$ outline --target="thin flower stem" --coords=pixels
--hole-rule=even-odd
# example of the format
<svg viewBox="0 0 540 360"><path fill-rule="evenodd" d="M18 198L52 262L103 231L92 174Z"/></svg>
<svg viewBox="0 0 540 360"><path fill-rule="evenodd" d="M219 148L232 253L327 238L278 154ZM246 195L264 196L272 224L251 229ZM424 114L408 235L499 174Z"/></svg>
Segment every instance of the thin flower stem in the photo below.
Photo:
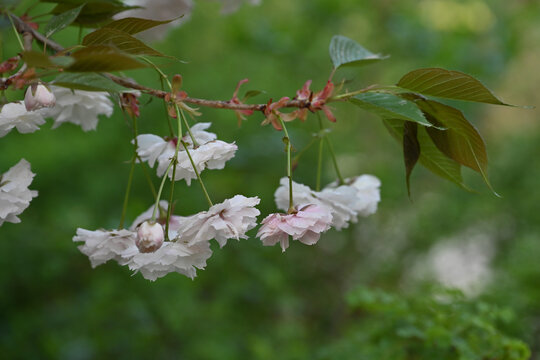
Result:
<svg viewBox="0 0 540 360"><path fill-rule="evenodd" d="M180 111L180 114L188 132L192 141L193 145L193 147L197 147L199 145L196 140L191 131L191 129L188 123L183 111ZM177 104L176 106L178 107Z"/></svg>
<svg viewBox="0 0 540 360"><path fill-rule="evenodd" d="M10 13L7 13L7 15L9 19L13 30L20 46L23 51L25 50L24 47L22 40L20 36L14 23Z"/></svg>
<svg viewBox="0 0 540 360"><path fill-rule="evenodd" d="M186 143L183 140L182 143L194 170L195 173L199 182L210 207L214 206L213 205L213 204L208 193L200 175L192 158Z"/></svg>
<svg viewBox="0 0 540 360"><path fill-rule="evenodd" d="M168 235L169 231L169 224L172 211L172 207L174 194L174 189L176 178L176 172L178 161L178 155L180 143L179 139L176 143L175 154L172 161L173 163L173 170L172 174L170 194L169 199L167 212L165 232L165 237L168 242L169 239ZM180 135L182 130L182 125L179 117L178 116L179 109L176 105L178 131Z"/></svg>
<svg viewBox="0 0 540 360"><path fill-rule="evenodd" d="M168 125L170 134L170 136L174 138L175 136L174 130L172 125L171 118L169 115L168 109L167 106L165 99L163 99L164 110L166 115ZM160 78L161 88L164 92L164 80L160 73Z"/></svg>
<svg viewBox="0 0 540 360"><path fill-rule="evenodd" d="M157 198L157 195L155 187L153 183L150 175L147 169L145 164L142 160L138 154L137 154L136 158L139 162L141 165L142 169L151 191L154 199Z"/></svg>
<svg viewBox="0 0 540 360"><path fill-rule="evenodd" d="M121 217L120 221L119 228L122 229L124 224L126 212L127 212L127 207L129 200L130 193L132 184L134 171L137 155L137 149L138 145L137 140L138 131L137 126L137 121L136 117L133 117L133 131L134 153L132 157L131 162L130 170L128 178L128 183L126 189L124 200Z"/></svg>
<svg viewBox="0 0 540 360"><path fill-rule="evenodd" d="M277 115L278 118L285 134L287 149L287 174L289 181L289 206L288 213L293 213L297 210L294 209L293 192L292 176L291 155L291 147L292 147L289 135L286 127L284 122L281 117Z"/></svg>
<svg viewBox="0 0 540 360"><path fill-rule="evenodd" d="M316 191L320 191L321 181L322 166L323 150L324 144L323 139L321 136L319 139L318 164L317 166L316 185ZM319 114L318 119L321 135L324 128L322 120Z"/></svg>
<svg viewBox="0 0 540 360"><path fill-rule="evenodd" d="M122 229L124 224L125 217L127 210L127 205L128 205L131 188L132 183L133 179L133 176L135 165L136 156L133 156L131 162L130 170L128 178L128 181L125 194L122 211L119 227L119 229Z"/></svg>
<svg viewBox="0 0 540 360"><path fill-rule="evenodd" d="M337 176L340 184L344 184L345 182L341 174L334 151L333 146L328 136L325 136L324 139L326 142L328 146L331 156L336 173ZM324 129L324 125L323 127L322 122L319 112L318 114L321 128L321 130Z"/></svg>
<svg viewBox="0 0 540 360"><path fill-rule="evenodd" d="M317 168L316 187L316 191L320 191L321 183L322 164L323 152L323 147L324 143L322 137L319 141L318 163Z"/></svg>
<svg viewBox="0 0 540 360"><path fill-rule="evenodd" d="M174 158L169 164L164 175L159 188L158 193L156 197L156 201L151 220L154 221L156 220L156 214L159 207L159 203L164 185L166 180L168 176L168 174L174 162Z"/></svg>

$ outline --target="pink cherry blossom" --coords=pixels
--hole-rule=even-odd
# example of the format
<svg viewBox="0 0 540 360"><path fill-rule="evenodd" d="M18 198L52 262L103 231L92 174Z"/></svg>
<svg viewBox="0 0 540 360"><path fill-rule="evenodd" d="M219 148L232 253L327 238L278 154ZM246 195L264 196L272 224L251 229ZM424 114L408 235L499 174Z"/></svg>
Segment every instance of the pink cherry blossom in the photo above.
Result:
<svg viewBox="0 0 540 360"><path fill-rule="evenodd" d="M262 221L262 225L257 234L264 246L272 246L279 242L283 252L289 247L289 236L294 240L297 240L307 245L314 245L319 239L321 233L327 231L330 227L332 216L328 208L318 205L310 204L302 207L295 213L291 214L274 213L269 215Z"/></svg>

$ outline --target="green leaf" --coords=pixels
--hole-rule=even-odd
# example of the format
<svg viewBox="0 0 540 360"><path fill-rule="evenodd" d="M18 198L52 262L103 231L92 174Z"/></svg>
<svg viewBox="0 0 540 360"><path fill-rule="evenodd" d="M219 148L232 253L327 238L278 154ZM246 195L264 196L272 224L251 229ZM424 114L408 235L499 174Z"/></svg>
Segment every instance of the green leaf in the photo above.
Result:
<svg viewBox="0 0 540 360"><path fill-rule="evenodd" d="M395 95L386 93L368 92L353 96L349 101L363 109L385 118L399 119L409 121L415 122L428 127L432 125L424 116L421 110L412 102Z"/></svg>
<svg viewBox="0 0 540 360"><path fill-rule="evenodd" d="M64 70L70 72L102 72L119 71L147 67L148 65L138 61L132 57L119 51L114 47L103 45L98 45L96 46L89 46L72 54L73 58L75 58L75 62Z"/></svg>
<svg viewBox="0 0 540 360"><path fill-rule="evenodd" d="M45 27L44 31L43 31L46 37L49 37L55 33L65 28L69 25L74 21L75 21L78 16L85 5L83 4L79 6L69 10L61 14L55 16L49 21Z"/></svg>
<svg viewBox="0 0 540 360"><path fill-rule="evenodd" d="M152 28L161 25L169 23L178 19L185 15L182 15L178 17L170 20L159 21L139 18L131 17L126 18L114 21L104 26L104 28L110 28L122 31L128 34L135 34Z"/></svg>
<svg viewBox="0 0 540 360"><path fill-rule="evenodd" d="M32 51L23 51L21 54L22 60L26 63L28 67L47 68L55 67L55 65L46 54L38 51L30 50Z"/></svg>
<svg viewBox="0 0 540 360"><path fill-rule="evenodd" d="M499 99L486 87L478 80L471 76L457 71L451 71L440 68L426 68L412 71L403 76L396 86L426 95L444 98L486 103L502 105L508 105Z"/></svg>
<svg viewBox="0 0 540 360"><path fill-rule="evenodd" d="M340 35L336 35L331 40L329 47L330 56L335 69L336 69L342 66L356 66L368 64L382 60L389 56L383 56L379 54L375 54L366 49L352 39Z"/></svg>
<svg viewBox="0 0 540 360"><path fill-rule="evenodd" d="M74 89L90 91L99 91L118 92L125 91L125 88L109 79L103 75L94 73L63 73L56 77L53 85Z"/></svg>
<svg viewBox="0 0 540 360"><path fill-rule="evenodd" d="M112 45L124 52L129 54L136 55L165 56L164 55L148 46L139 40L125 32L111 28L102 28L89 34L84 37L82 44L86 46L95 45Z"/></svg>
<svg viewBox="0 0 540 360"><path fill-rule="evenodd" d="M461 173L461 165L447 156L438 149L427 133L425 127L419 127L417 133L417 138L420 148L420 154L419 161L423 166L435 174L456 184L466 190L471 192L471 190L463 181ZM390 119L385 119L384 122L385 126L390 133L397 141L401 142L404 134L404 123L402 120Z"/></svg>
<svg viewBox="0 0 540 360"><path fill-rule="evenodd" d="M404 160L406 172L406 181L407 189L409 197L411 196L410 187L410 176L420 156L420 146L417 138L418 128L418 124L413 122L406 121L404 124L403 141L403 148Z"/></svg>
<svg viewBox="0 0 540 360"><path fill-rule="evenodd" d="M494 190L489 181L487 173L488 161L487 153L485 144L481 136L474 126L470 123L460 111L452 107L435 101L420 99L415 102L422 110L428 119L433 123L440 123L445 129L428 128L427 131L436 146L446 155L459 163L470 168L475 171L479 172L486 184L495 195L499 196Z"/></svg>
<svg viewBox="0 0 540 360"><path fill-rule="evenodd" d="M242 101L246 101L248 99L256 96L265 92L258 90L250 90L246 92L242 100Z"/></svg>

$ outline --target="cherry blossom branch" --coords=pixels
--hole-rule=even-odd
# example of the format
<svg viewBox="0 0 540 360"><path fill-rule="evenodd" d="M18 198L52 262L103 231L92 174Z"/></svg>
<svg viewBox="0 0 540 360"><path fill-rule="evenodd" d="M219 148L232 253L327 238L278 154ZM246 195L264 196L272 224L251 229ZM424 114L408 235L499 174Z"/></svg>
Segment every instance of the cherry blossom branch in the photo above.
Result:
<svg viewBox="0 0 540 360"><path fill-rule="evenodd" d="M249 104L237 103L230 100L211 100L192 97L188 97L182 98L182 102L199 106L212 108L236 110L241 111L258 111L263 112L268 105L267 103L257 104ZM10 13L9 15L13 20L15 26L18 32L22 34L29 34L35 39L46 47L57 52L61 52L65 51L64 47L40 33L26 23L19 17ZM149 95L160 98L164 98L169 93L165 91L145 86L138 83L131 79L121 77L107 73L103 74L112 81L126 88L137 90ZM283 108L290 108L309 109L312 102L308 99L297 100L293 99L283 103ZM346 100L346 98L340 97L326 99L327 102L340 101ZM10 84L5 84L5 80L0 80L0 87ZM368 89L357 90L360 92L367 91Z"/></svg>

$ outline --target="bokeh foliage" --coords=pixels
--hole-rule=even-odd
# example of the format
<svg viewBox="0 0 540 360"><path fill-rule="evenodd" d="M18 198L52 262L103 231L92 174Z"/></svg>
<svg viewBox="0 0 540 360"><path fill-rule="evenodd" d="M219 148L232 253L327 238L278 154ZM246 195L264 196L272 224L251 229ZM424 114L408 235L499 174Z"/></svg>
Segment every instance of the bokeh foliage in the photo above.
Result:
<svg viewBox="0 0 540 360"><path fill-rule="evenodd" d="M521 350L518 338L529 345L534 360L540 358L540 235L538 144L540 140L537 110L512 110L475 104L460 107L483 133L490 152L492 185L504 197L500 200L486 193L470 194L418 168L412 176L413 202L408 200L400 151L379 120L356 108L335 105L338 120L331 135L345 177L370 172L383 180L380 212L343 232L330 231L314 248L295 244L284 254L277 248L264 248L255 237L217 250L194 281L172 274L152 284L113 263L92 270L86 257L80 254L71 240L76 228L113 228L118 225L130 160L130 133L120 112L100 122L97 132L85 133L70 124L25 135L13 133L0 140L0 172L25 157L37 175L31 187L41 192L22 216L23 224L4 224L0 230L0 273L1 299L0 346L6 358L53 358L82 359L99 358L304 359L311 356L346 358L352 346L352 358L385 358L379 351L403 350L412 340L394 327L395 321L432 321L446 332L452 329L444 320L457 311L457 324L494 327L494 334ZM198 1L191 19L153 47L163 53L189 62L185 64L163 61L167 74L182 73L188 94L213 99L229 99L238 79L250 78L244 89L264 90L269 97L292 95L308 79L314 79L314 88L322 88L332 67L326 50L332 35L340 33L358 41L373 52L392 55L386 61L356 69L344 69L337 73L357 85L396 83L403 73L416 68L438 66L476 75L507 102L538 105L540 83L536 69L540 48L540 7L535 1L354 1L311 0L293 1L264 0L260 7L245 6L232 16L222 17L216 2ZM270 127L260 128L258 114L238 128L233 112L205 109L203 118L223 140L237 142L240 151L223 171L203 173L214 200L220 201L238 193L262 198L261 212L274 212L273 193L285 168L281 135ZM409 271L436 242L449 237L466 237L470 227L489 234L497 248L493 262L494 278L480 297L468 300L457 298L449 305L442 305ZM168 133L162 103L143 97L141 132ZM183 215L203 210L206 204L198 187L176 186L177 210ZM132 219L151 204L152 198L139 168L128 215ZM389 298L398 306L427 303L431 306L413 306L407 317L389 308L371 306L365 297L347 304L346 294L372 294L372 299ZM317 150L315 146L304 155L295 173L295 180L314 186ZM298 149L308 144L317 128L314 117L291 126L291 137ZM19 48L9 28L2 24L2 58L12 55ZM127 72L140 82L159 88L158 78L150 69ZM429 347L416 344L414 350L401 359L434 359ZM78 31L71 27L52 36L67 46L77 41ZM324 178L327 183L335 179L329 158L325 158ZM486 344L480 353L487 358L521 358L490 353ZM476 189L483 189L480 182L467 174ZM360 346L364 352L353 353Z"/></svg>

